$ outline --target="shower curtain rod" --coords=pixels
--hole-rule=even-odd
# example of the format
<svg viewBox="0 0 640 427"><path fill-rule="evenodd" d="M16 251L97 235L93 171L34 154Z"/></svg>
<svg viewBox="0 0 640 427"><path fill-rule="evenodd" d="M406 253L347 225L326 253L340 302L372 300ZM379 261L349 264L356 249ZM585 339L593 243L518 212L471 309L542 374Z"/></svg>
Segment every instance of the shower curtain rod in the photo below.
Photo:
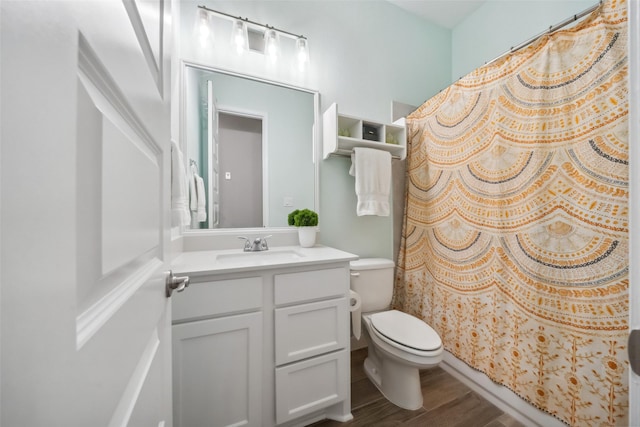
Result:
<svg viewBox="0 0 640 427"><path fill-rule="evenodd" d="M572 16L557 24L550 26L548 30L540 33L514 47L512 47L507 51L489 61L485 62L483 66L490 64L529 45L545 35L550 34L584 17L597 9L603 4L603 0L600 0L598 3ZM465 76L461 76L456 81L460 80ZM442 89L438 92L441 92L445 89Z"/></svg>
<svg viewBox="0 0 640 427"><path fill-rule="evenodd" d="M483 64L487 65L492 63L531 44L546 34L550 34L578 20L592 12L602 5L603 0L600 0L598 3L574 15L555 25L550 26L548 30L538 34L522 43L514 47L512 47L507 51L493 59Z"/></svg>

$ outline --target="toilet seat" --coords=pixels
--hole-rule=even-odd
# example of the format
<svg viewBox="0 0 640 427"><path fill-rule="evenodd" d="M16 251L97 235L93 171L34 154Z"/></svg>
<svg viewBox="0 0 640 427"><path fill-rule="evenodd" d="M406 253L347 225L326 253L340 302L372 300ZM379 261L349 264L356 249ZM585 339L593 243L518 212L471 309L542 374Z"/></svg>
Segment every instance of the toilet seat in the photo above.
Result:
<svg viewBox="0 0 640 427"><path fill-rule="evenodd" d="M370 316L371 324L373 330L380 339L395 347L416 355L423 356L429 356L433 352L440 349L442 345L442 341L436 331L423 321L411 315L395 310L376 313Z"/></svg>

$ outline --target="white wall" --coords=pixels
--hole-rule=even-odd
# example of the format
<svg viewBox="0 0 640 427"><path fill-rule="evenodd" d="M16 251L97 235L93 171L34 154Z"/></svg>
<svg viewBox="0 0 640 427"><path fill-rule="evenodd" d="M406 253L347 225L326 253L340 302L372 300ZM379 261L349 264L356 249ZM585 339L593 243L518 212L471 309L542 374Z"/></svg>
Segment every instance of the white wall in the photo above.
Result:
<svg viewBox="0 0 640 427"><path fill-rule="evenodd" d="M183 59L317 90L321 93L321 112L336 101L341 112L376 121L391 122L391 104L394 100L418 106L450 83L450 31L428 23L385 1L332 1L312 0L300 2L282 1L220 1L204 0L199 2L181 1L182 25L181 55ZM357 217L355 213L356 202L353 177L348 175L350 161L345 158L331 158L320 162L320 243L365 256L392 257L392 219L388 217ZM236 56L228 47L229 37L220 31L216 47L207 53L196 50L191 39L197 4L236 16L240 16L308 37L311 62L308 71L302 75L284 59L278 67L269 67L261 56L253 55Z"/></svg>
<svg viewBox="0 0 640 427"><path fill-rule="evenodd" d="M452 32L452 71L451 80L455 81L503 53L555 25L597 3L597 0L537 0L503 1L488 0L470 16L455 27Z"/></svg>

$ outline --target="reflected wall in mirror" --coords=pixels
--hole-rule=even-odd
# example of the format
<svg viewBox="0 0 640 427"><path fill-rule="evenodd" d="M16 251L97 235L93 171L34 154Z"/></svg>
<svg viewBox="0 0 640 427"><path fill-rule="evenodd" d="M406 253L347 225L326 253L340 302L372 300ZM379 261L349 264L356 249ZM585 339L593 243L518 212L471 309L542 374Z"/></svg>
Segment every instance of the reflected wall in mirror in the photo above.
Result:
<svg viewBox="0 0 640 427"><path fill-rule="evenodd" d="M286 86L186 63L184 70L184 93L183 137L185 141L189 176L193 197L190 190L191 229L207 229L287 227L287 214L295 209L311 208L316 210L317 174L314 162L314 127L318 97L316 92ZM199 191L194 174L203 178Z"/></svg>

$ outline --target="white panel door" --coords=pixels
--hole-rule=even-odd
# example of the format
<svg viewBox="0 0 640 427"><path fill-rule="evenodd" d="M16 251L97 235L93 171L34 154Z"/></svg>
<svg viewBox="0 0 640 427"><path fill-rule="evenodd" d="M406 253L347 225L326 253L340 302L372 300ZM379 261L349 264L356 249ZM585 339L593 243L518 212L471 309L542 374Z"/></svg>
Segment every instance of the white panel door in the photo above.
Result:
<svg viewBox="0 0 640 427"><path fill-rule="evenodd" d="M1 422L2 426L171 426L171 352L169 300L165 296L164 285L168 254L169 203L169 79L170 1L157 0L51 1L2 1L1 6L1 196Z"/></svg>

